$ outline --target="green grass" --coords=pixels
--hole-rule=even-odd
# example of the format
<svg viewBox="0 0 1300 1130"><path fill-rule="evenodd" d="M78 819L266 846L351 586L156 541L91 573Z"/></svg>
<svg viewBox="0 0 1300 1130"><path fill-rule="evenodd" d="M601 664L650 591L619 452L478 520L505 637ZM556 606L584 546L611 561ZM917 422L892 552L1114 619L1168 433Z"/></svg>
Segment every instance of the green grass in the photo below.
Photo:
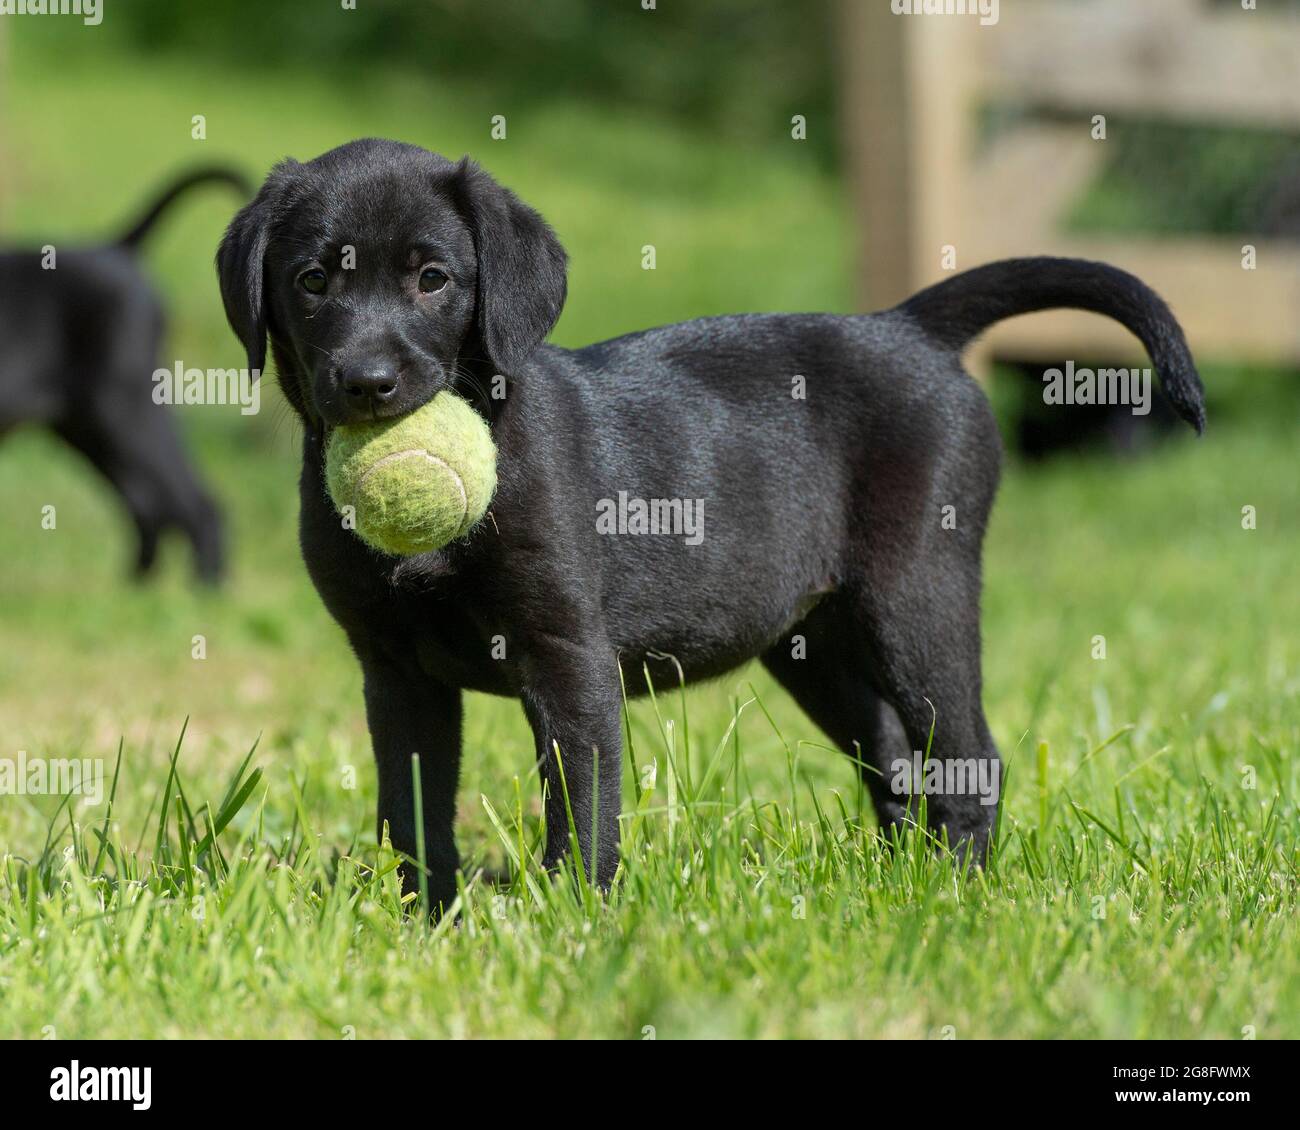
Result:
<svg viewBox="0 0 1300 1130"><path fill-rule="evenodd" d="M987 542L985 636L987 714L1010 769L998 856L990 872L966 877L917 842L882 851L849 765L757 668L629 709L622 877L605 900L569 881L551 885L528 860L542 833L531 738L515 703L469 697L459 835L468 868L461 918L431 927L399 906L391 855L373 839L374 782L356 667L306 579L295 545L295 429L270 403L255 422L217 409L186 409L181 416L234 527L234 576L216 595L190 589L181 546L171 546L155 586L124 583L130 544L114 499L46 435L24 430L0 447L6 585L0 591L0 756L101 758L116 787L111 807L0 795L0 1036L613 1036L1159 1037L1300 1036L1300 767L1300 618L1293 382L1219 367L1209 369L1211 430L1201 443L1181 436L1142 460L1072 459L1037 470L1010 465ZM310 72L242 75L155 60L60 69L12 35L13 82L48 81L9 126L16 194L11 229L27 238L111 230L163 170L210 153L187 140L189 114L207 112L213 151L248 153L250 172L287 150L304 156L357 133L385 133L480 156L552 217L574 257L572 299L556 340L573 344L656 322L728 309L848 308L847 233L834 189L786 143L751 153L570 104L515 118L510 143L486 142L491 90L458 93L382 76L339 89ZM169 350L195 364L237 364L237 345L222 324L209 262L229 203L218 192L178 209L148 256L176 311ZM496 890L476 876L480 867L506 866L512 884ZM660 270L639 271L640 246L658 245ZM40 529L40 506L58 506L57 530ZM800 255L771 259L767 246L801 246ZM1241 529L1244 505L1257 507L1258 529ZM1106 636L1107 659L1091 659L1094 636ZM194 635L206 637L206 659L191 659Z"/></svg>

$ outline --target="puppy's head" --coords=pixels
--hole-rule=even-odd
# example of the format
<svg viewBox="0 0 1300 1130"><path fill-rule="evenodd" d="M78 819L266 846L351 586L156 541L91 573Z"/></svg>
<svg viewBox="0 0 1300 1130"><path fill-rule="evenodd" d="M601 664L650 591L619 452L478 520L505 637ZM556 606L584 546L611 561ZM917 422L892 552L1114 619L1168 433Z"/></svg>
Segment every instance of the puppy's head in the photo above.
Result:
<svg viewBox="0 0 1300 1130"><path fill-rule="evenodd" d="M328 427L405 414L473 373L494 372L510 376L547 335L560 314L566 291L565 254L554 234L540 216L466 158L456 163L417 147L389 141L366 140L349 143L304 164L287 160L274 168L258 194L231 222L216 259L227 318L247 349L250 369L262 370L269 334L287 399L306 421Z"/></svg>

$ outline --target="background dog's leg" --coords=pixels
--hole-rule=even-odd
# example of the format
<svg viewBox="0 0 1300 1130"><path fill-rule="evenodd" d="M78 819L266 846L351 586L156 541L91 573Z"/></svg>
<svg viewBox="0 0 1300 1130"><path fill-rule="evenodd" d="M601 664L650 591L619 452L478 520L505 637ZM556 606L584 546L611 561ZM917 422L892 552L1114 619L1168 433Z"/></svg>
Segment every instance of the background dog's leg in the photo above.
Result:
<svg viewBox="0 0 1300 1130"><path fill-rule="evenodd" d="M416 670L362 655L367 718L379 777L377 835L382 835L384 821L388 822L392 847L414 859L418 857L411 756L419 753L428 892L432 912L449 906L456 896L455 877L459 862L453 831L460 760L462 707L460 690L436 684ZM417 869L402 867L404 891L419 890Z"/></svg>
<svg viewBox="0 0 1300 1130"><path fill-rule="evenodd" d="M522 694L524 708L535 737L538 761L546 796L547 837L544 864L553 868L570 851L570 829L565 804L565 787L586 874L604 888L609 886L617 869L622 766L620 721L621 701L616 658L608 646L583 647L550 641L538 644L532 657L539 680ZM557 743L561 752L563 776L553 748ZM593 832L597 841L593 869Z"/></svg>
<svg viewBox="0 0 1300 1130"><path fill-rule="evenodd" d="M139 533L136 572L143 575L153 566L160 534L172 526L182 529L194 548L196 573L205 581L218 581L224 564L221 524L217 509L185 458L173 420L164 410L152 405L142 413L116 413L106 418L99 416L61 423L55 428L66 441L83 453L120 494Z"/></svg>

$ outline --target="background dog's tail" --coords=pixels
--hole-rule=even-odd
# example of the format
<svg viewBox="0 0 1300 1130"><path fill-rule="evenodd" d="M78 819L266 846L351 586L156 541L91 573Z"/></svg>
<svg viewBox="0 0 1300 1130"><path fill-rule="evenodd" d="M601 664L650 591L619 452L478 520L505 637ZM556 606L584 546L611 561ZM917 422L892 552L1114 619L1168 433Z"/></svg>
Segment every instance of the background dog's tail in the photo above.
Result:
<svg viewBox="0 0 1300 1130"><path fill-rule="evenodd" d="M1164 392L1180 416L1201 433L1205 425L1204 390L1181 327L1164 301L1134 275L1102 263L1075 259L1040 257L1004 260L977 267L917 293L896 308L917 322L931 338L953 349L961 349L993 323L1016 315L1053 308L1077 308L1106 315L1122 323L1143 343L1155 366Z"/></svg>
<svg viewBox="0 0 1300 1130"><path fill-rule="evenodd" d="M192 188L209 182L224 183L235 188L245 199L251 195L251 186L243 175L231 168L215 166L196 169L180 177L161 193L150 205L136 223L117 239L117 245L133 251L150 232L158 220L177 198Z"/></svg>

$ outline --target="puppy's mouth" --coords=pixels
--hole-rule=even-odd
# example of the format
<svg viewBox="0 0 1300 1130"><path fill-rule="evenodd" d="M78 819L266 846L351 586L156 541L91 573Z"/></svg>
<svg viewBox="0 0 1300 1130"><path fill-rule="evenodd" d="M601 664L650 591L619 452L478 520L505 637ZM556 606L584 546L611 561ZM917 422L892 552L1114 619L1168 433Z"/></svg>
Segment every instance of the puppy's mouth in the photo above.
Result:
<svg viewBox="0 0 1300 1130"><path fill-rule="evenodd" d="M332 407L321 413L322 422L329 428L355 425L400 417L408 414L425 403L425 399L412 400L409 404L404 400L400 403L393 402L375 403L349 403Z"/></svg>

